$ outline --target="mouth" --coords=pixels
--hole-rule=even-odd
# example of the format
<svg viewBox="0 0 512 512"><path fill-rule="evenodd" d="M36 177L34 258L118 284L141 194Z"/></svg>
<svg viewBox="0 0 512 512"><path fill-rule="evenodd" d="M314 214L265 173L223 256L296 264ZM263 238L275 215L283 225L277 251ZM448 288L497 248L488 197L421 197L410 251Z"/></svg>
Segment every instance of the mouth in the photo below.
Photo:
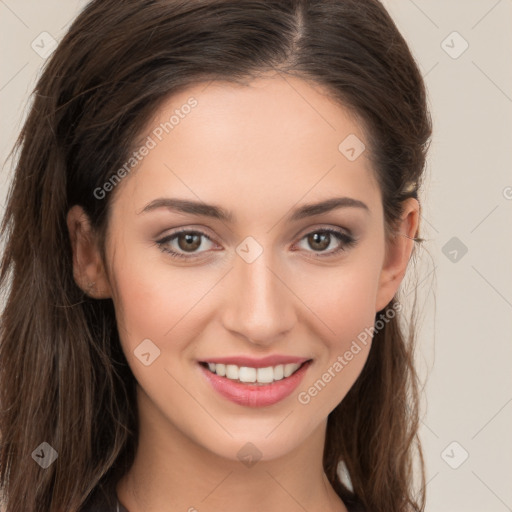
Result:
<svg viewBox="0 0 512 512"><path fill-rule="evenodd" d="M224 358L223 362L203 361L198 363L198 367L208 386L222 397L238 405L253 408L271 406L280 402L292 394L300 384L313 361L312 359L285 358L287 362L282 362L284 358L273 358L274 366L268 366L268 359L256 360L251 360L254 366L240 366L233 364L227 364L233 362L233 358ZM240 364L242 358L236 358ZM296 362L289 362L294 359Z"/></svg>
<svg viewBox="0 0 512 512"><path fill-rule="evenodd" d="M229 364L209 362L204 361L198 363L210 373L238 384L245 384L251 386L269 386L276 382L286 380L301 370L305 365L309 365L313 359L309 359L302 362L292 362L270 366L261 367L260 365L256 366L241 366L233 364Z"/></svg>

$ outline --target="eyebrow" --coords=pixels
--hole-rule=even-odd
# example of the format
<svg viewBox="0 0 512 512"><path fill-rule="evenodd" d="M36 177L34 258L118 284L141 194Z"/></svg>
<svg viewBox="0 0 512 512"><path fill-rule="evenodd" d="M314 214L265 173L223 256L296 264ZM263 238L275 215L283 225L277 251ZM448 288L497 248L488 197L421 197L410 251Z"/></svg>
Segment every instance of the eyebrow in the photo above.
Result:
<svg viewBox="0 0 512 512"><path fill-rule="evenodd" d="M235 218L232 212L230 212L219 206L196 201L173 198L158 198L147 204L138 214L146 213L159 208L163 208L189 214L208 217L232 223ZM293 210L289 216L289 221L297 221L309 217L329 212L336 209L343 208L359 208L369 213L370 209L364 202L350 197L334 197L320 202L307 204Z"/></svg>

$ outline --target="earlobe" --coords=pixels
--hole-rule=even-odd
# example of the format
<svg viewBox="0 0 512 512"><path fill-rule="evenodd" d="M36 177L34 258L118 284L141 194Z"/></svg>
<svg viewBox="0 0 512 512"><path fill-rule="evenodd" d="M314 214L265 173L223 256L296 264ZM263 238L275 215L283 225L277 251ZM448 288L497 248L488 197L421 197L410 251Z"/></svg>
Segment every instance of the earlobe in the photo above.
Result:
<svg viewBox="0 0 512 512"><path fill-rule="evenodd" d="M99 249L94 231L91 226L89 219L87 215L81 206L75 205L68 211L67 218L67 225L72 249L73 267L73 276L76 283L86 294L94 298L107 298L111 297L110 288Z"/></svg>
<svg viewBox="0 0 512 512"><path fill-rule="evenodd" d="M414 245L414 240L419 224L419 203L415 198L409 198L404 203L404 210L396 234L387 243L385 260L381 271L375 308L376 312L380 311L386 307L391 301L395 295L405 275Z"/></svg>

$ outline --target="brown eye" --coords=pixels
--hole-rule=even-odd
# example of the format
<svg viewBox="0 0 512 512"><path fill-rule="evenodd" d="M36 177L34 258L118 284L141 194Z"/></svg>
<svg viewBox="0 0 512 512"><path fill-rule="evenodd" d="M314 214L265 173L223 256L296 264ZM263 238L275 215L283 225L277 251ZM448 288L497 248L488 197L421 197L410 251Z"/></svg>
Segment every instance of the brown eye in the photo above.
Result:
<svg viewBox="0 0 512 512"><path fill-rule="evenodd" d="M308 242L311 247L316 250L323 251L329 246L331 237L330 234L323 232L318 232L307 235Z"/></svg>
<svg viewBox="0 0 512 512"><path fill-rule="evenodd" d="M333 229L322 229L311 232L303 237L307 245L306 252L313 252L316 257L326 257L335 255L341 251L345 251L356 244L356 239L344 232ZM327 250L330 246L332 250Z"/></svg>
<svg viewBox="0 0 512 512"><path fill-rule="evenodd" d="M208 244L214 245L213 244L212 240L204 233L197 231L183 230L171 234L156 242L161 251L167 253L176 258L192 258L199 256L208 251ZM204 244L204 240L206 240L206 247L202 247ZM197 250L201 248L204 250Z"/></svg>
<svg viewBox="0 0 512 512"><path fill-rule="evenodd" d="M194 251L201 246L201 239L202 235L194 233L182 233L177 236L178 245L181 250L188 251Z"/></svg>

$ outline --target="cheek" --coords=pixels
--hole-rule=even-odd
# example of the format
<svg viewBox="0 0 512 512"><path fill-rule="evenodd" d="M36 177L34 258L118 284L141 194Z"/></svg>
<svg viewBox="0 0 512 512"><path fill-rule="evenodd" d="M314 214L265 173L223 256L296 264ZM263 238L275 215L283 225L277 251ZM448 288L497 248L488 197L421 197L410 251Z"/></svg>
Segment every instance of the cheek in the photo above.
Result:
<svg viewBox="0 0 512 512"><path fill-rule="evenodd" d="M189 340L201 334L205 319L204 305L208 304L208 293L219 278L208 271L201 272L198 268L173 267L163 264L159 251L153 261L148 261L147 253L138 257L135 251L131 251L129 259L125 254L117 254L113 271L115 286L115 301L116 318L121 341L128 361L136 367L139 365L134 353L143 341L149 339L160 351L159 357L155 361L155 366L175 367L178 355L187 356L192 347L188 346Z"/></svg>
<svg viewBox="0 0 512 512"><path fill-rule="evenodd" d="M359 272L355 271L353 273L343 276L339 285L331 293L331 306L330 310L332 327L336 334L336 340L335 344L338 351L346 350L346 346L349 341L357 338L358 334L366 328L372 325L375 317L376 283L376 276L368 272L363 271Z"/></svg>
<svg viewBox="0 0 512 512"><path fill-rule="evenodd" d="M130 345L139 342L144 338L160 338L164 332L170 329L174 318L171 312L175 311L179 300L176 286L166 286L162 279L158 278L150 268L125 265L122 272L117 273L115 277L116 291L115 309L119 330L128 337Z"/></svg>
<svg viewBox="0 0 512 512"><path fill-rule="evenodd" d="M375 306L379 273L376 266L361 261L356 263L332 268L332 271L317 271L315 277L310 275L306 282L302 285L302 297L308 298L303 301L317 316L319 321L325 325L323 330L326 334L326 338L333 349L342 349L349 340L356 336L366 327L373 325L375 314Z"/></svg>
<svg viewBox="0 0 512 512"><path fill-rule="evenodd" d="M121 345L127 361L136 380L141 387L162 410L182 410L187 407L193 407L188 394L184 390L192 386L194 382L189 368L183 365L183 361L190 358L189 340L200 336L202 328L201 319L197 317L198 304L212 286L208 280L190 278L192 274L180 269L173 272L161 264L138 264L134 259L129 262L123 260L122 271L115 274L116 293L115 310Z"/></svg>
<svg viewBox="0 0 512 512"><path fill-rule="evenodd" d="M318 347L320 356L311 374L301 387L298 400L302 405L310 404L307 409L326 415L339 404L348 392L361 372L367 360L372 340L370 328L375 324L375 304L377 289L378 271L377 266L361 263L334 268L325 274L317 273L317 277L302 286L302 297L308 297L306 304L317 317L315 321L317 333L321 332L321 343Z"/></svg>

